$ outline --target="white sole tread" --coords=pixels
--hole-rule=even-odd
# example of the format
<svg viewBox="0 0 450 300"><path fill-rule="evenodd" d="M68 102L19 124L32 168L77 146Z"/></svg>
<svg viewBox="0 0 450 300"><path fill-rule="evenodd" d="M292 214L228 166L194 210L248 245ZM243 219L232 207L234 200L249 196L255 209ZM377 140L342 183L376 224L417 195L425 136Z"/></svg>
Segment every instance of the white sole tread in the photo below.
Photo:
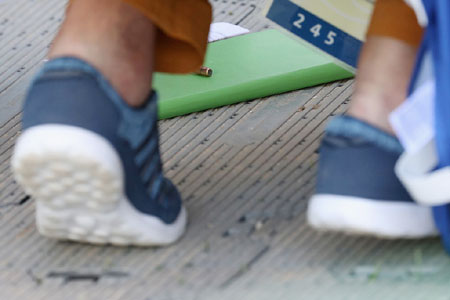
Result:
<svg viewBox="0 0 450 300"><path fill-rule="evenodd" d="M113 147L106 139L90 131L73 126L48 124L34 127L25 131L18 139L12 160L12 165L16 179L26 192L36 198L36 221L39 232L43 235L52 238L97 244L151 246L171 244L181 237L185 229L187 217L184 207L174 224L166 224L156 217L141 213L130 204L124 192L124 176L120 159Z"/></svg>

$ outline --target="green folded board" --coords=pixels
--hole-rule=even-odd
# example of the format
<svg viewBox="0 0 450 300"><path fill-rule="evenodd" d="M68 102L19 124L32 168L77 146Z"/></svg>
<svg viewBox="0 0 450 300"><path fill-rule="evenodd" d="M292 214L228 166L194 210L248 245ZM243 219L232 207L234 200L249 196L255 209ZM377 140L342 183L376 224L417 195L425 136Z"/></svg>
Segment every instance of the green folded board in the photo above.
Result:
<svg viewBox="0 0 450 300"><path fill-rule="evenodd" d="M203 77L196 75L174 75L158 73L154 78L154 88L159 94L159 119L164 119L199 111L299 89L353 76L353 74L333 63L331 59L275 30L267 30L262 32L244 35L212 43L209 45L204 65L213 69L214 73L212 77Z"/></svg>

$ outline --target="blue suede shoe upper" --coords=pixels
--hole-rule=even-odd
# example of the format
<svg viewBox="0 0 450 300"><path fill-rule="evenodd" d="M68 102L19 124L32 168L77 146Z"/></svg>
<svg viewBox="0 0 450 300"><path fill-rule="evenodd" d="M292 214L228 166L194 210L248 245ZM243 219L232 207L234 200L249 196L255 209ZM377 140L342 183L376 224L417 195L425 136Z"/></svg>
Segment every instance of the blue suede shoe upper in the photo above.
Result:
<svg viewBox="0 0 450 300"><path fill-rule="evenodd" d="M316 190L317 194L332 194L358 197L376 200L397 201L413 201L394 173L394 166L403 149L396 138L370 125L348 116L341 116L333 119L328 126L320 150L320 159Z"/></svg>
<svg viewBox="0 0 450 300"><path fill-rule="evenodd" d="M69 57L65 57L49 61L38 74L30 89L24 105L23 122L23 129L45 124L62 124L80 127L96 133L107 139L113 146L121 158L124 167L126 195L136 209L144 213L159 217L166 223L174 223L181 209L181 199L174 185L163 176L159 150L159 141L157 123L157 93L152 93L144 105L138 108L133 108L127 105L104 77L93 67L81 60Z"/></svg>

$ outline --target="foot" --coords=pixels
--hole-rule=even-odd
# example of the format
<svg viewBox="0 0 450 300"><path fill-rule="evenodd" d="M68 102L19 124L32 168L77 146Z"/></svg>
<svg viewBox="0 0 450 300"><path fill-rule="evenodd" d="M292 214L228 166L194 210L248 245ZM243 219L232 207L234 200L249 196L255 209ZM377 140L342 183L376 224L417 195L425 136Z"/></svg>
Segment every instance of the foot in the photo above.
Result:
<svg viewBox="0 0 450 300"><path fill-rule="evenodd" d="M310 200L308 210L308 222L317 229L339 231L388 238L422 238L437 235L430 207L420 206L414 202L399 181L394 173L394 166L403 149L396 138L368 124L350 117L338 117L330 122L320 149L320 159L316 192Z"/></svg>
<svg viewBox="0 0 450 300"><path fill-rule="evenodd" d="M139 108L130 107L103 76L94 67L79 59L67 57L52 60L47 63L32 85L25 103L23 118L23 132L16 144L12 160L12 166L17 182L36 199L36 209L37 225L39 232L47 237L99 244L153 246L174 243L184 233L186 222L186 212L182 205L180 197L174 185L163 176L158 141L156 96L153 92Z"/></svg>

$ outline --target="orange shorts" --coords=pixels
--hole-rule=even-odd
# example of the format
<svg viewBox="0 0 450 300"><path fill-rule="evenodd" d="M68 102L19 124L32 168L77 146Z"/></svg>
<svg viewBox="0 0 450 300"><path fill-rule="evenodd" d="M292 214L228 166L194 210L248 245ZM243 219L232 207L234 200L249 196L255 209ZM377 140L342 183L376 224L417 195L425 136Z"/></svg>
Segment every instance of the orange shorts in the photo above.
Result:
<svg viewBox="0 0 450 300"><path fill-rule="evenodd" d="M155 65L155 71L174 73L186 73L195 71L202 65L206 50L210 24L212 20L212 10L210 5L207 0L123 0L141 10L159 29L156 42Z"/></svg>
<svg viewBox="0 0 450 300"><path fill-rule="evenodd" d="M402 0L376 0L375 6L370 25L366 36L386 36L401 40L414 46L418 46L421 41L423 30L418 23L414 11Z"/></svg>

